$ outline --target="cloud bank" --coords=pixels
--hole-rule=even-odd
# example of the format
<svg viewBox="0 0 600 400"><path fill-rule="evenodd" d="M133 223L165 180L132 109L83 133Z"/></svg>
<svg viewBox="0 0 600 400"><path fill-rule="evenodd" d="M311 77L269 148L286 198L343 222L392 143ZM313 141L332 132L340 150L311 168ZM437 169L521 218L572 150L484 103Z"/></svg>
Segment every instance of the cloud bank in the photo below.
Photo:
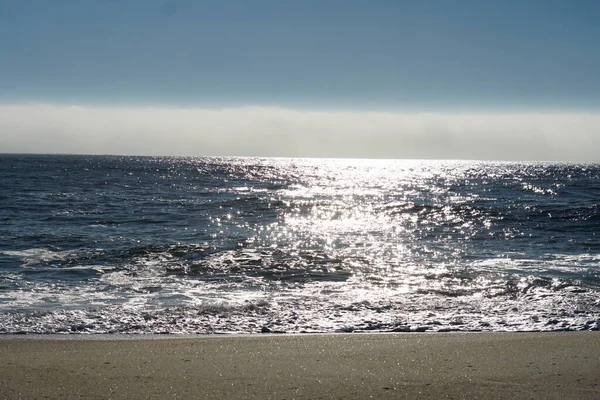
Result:
<svg viewBox="0 0 600 400"><path fill-rule="evenodd" d="M0 105L0 153L40 153L223 156L341 157L509 160L542 160L600 162L600 113L554 112L519 113L515 112L490 112L486 113L310 111L270 107L238 107L218 109L198 108L63 106L50 105Z"/></svg>

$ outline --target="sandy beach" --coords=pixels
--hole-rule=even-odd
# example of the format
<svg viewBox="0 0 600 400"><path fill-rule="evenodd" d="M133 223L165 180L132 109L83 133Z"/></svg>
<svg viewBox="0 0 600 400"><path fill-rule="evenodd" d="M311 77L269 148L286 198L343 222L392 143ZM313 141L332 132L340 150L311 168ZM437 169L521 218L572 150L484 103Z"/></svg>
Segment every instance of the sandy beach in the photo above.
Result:
<svg viewBox="0 0 600 400"><path fill-rule="evenodd" d="M491 333L278 335L222 336L164 338L132 336L5 336L0 338L0 398L87 398L96 399L121 398L338 399L394 398L503 399L598 399L600 393L600 333L559 332L555 333Z"/></svg>

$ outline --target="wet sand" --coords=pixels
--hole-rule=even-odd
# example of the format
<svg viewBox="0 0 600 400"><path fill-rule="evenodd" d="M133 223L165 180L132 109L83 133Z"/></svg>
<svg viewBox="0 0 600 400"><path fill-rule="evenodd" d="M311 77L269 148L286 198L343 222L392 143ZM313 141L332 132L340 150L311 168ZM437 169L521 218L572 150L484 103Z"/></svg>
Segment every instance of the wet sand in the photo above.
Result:
<svg viewBox="0 0 600 400"><path fill-rule="evenodd" d="M64 398L107 399L129 398L236 399L356 399L419 398L446 399L600 399L600 332L558 332L554 333L474 333L384 334L280 335L223 336L168 338L124 336L0 336L0 399Z"/></svg>

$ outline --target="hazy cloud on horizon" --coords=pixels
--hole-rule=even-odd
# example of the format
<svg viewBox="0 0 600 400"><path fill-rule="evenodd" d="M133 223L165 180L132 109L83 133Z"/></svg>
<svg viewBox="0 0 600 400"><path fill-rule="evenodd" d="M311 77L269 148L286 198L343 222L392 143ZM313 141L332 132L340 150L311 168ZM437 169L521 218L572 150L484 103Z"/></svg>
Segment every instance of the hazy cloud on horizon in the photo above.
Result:
<svg viewBox="0 0 600 400"><path fill-rule="evenodd" d="M259 106L220 108L114 107L41 105L0 105L0 153L53 153L153 155L322 157L462 159L503 160L536 160L600 162L600 113L570 112L401 112L313 111Z"/></svg>

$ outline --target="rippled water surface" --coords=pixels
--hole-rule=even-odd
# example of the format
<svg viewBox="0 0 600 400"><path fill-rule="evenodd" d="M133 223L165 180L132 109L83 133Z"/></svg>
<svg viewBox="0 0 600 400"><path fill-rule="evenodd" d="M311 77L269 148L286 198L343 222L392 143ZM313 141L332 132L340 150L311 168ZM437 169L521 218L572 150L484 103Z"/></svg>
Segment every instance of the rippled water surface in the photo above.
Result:
<svg viewBox="0 0 600 400"><path fill-rule="evenodd" d="M84 156L0 155L0 332L133 332L154 333L273 332L508 330L600 329L600 166L541 163L231 158L163 158Z"/></svg>

